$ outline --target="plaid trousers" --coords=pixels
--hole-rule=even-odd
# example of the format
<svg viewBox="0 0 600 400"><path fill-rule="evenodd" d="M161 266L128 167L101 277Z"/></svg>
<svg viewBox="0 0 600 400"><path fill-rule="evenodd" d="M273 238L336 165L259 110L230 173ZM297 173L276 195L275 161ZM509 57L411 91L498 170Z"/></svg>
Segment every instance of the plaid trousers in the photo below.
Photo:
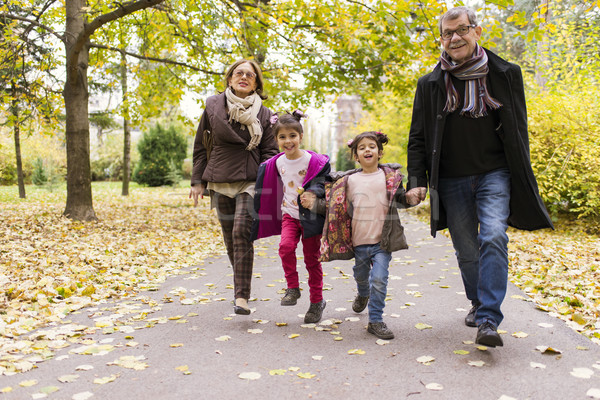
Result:
<svg viewBox="0 0 600 400"><path fill-rule="evenodd" d="M213 193L217 196L216 206L217 214L222 230L224 241L229 259L233 267L234 281L234 298L250 299L251 281L253 268L254 250L251 239L252 216L249 211L253 209L253 198L247 193L242 193L233 198L217 193Z"/></svg>

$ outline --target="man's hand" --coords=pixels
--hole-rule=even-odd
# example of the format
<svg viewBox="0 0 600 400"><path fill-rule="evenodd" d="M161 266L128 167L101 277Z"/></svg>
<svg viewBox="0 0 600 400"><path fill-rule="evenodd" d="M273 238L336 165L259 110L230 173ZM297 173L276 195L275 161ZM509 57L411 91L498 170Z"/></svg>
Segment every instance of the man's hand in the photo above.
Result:
<svg viewBox="0 0 600 400"><path fill-rule="evenodd" d="M406 200L409 205L414 206L418 205L421 201L425 200L427 189L426 187L415 187L406 192L405 195Z"/></svg>
<svg viewBox="0 0 600 400"><path fill-rule="evenodd" d="M302 206L310 210L313 206L316 199L316 195L313 193L309 191L305 192L303 192L300 197L301 202Z"/></svg>
<svg viewBox="0 0 600 400"><path fill-rule="evenodd" d="M193 186L192 186L190 190L189 197L193 199L195 208L198 204L198 197L203 198L203 194L205 189L205 186L201 184L197 184Z"/></svg>

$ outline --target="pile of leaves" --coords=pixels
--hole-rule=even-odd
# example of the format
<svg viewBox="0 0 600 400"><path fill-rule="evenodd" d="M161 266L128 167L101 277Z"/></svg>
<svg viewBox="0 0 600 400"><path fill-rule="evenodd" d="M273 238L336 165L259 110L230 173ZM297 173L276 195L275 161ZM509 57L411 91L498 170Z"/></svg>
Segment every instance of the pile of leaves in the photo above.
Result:
<svg viewBox="0 0 600 400"><path fill-rule="evenodd" d="M45 325L60 321L71 312L107 299L115 300L135 296L142 290L153 289L165 280L168 275L177 274L181 268L200 264L207 255L223 251L220 228L214 212L209 209L209 199L204 199L196 209L188 198L189 189L157 188L136 188L129 197L121 197L119 188L102 187L94 192L94 208L99 218L98 222L76 222L61 216L65 204L64 193L50 193L44 190L29 194L27 200L2 202L0 216L0 374L5 360L25 345L31 353L36 351L35 338L29 337L28 333Z"/></svg>

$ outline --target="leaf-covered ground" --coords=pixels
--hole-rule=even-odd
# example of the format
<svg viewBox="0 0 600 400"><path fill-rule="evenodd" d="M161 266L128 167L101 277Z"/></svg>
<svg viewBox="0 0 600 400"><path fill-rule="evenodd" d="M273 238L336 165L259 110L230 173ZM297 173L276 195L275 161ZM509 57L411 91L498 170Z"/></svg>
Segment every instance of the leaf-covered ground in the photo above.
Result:
<svg viewBox="0 0 600 400"><path fill-rule="evenodd" d="M0 374L11 374L29 370L35 362L52 357L55 350L77 342L77 338L84 335L86 327L65 326L57 340L41 335L31 335L32 330L61 322L72 312L86 306L97 305L109 299L134 298L140 290L158 287L169 275L178 274L181 268L201 264L206 255L223 252L219 225L206 199L196 208L191 207L187 188L134 188L129 197L121 197L119 186L114 184L94 185L94 208L99 218L98 222L74 222L61 216L65 202L64 190L52 193L29 187L27 200L16 199L16 188L0 188ZM598 271L600 264L600 238L586 234L577 223L557 223L557 231L522 232L510 230L511 280L523 289L539 307L567 321L569 325L600 343ZM426 214L426 207L415 209L422 216Z"/></svg>
<svg viewBox="0 0 600 400"><path fill-rule="evenodd" d="M546 229L530 232L509 228L509 279L530 296L530 300L535 302L538 307L567 322L569 326L590 338L596 343L600 345L600 237L586 233L585 220L571 220L563 218L554 222L555 230ZM411 210L424 222L428 222L429 214L428 205Z"/></svg>
<svg viewBox="0 0 600 400"><path fill-rule="evenodd" d="M14 199L16 187L0 189L0 327L0 372L19 372L31 365L15 363L15 353L36 354L44 358L51 356L54 346L46 340L38 342L27 334L33 330L60 320L73 311L109 299L115 299L135 296L140 289L151 289L165 280L168 275L178 273L179 268L199 264L207 255L223 251L219 224L207 201L202 201L197 209L192 207L186 188L135 188L128 197L120 196L120 186L113 184L94 185L94 206L99 222L75 222L61 216L65 203L65 193L30 189L26 200Z"/></svg>

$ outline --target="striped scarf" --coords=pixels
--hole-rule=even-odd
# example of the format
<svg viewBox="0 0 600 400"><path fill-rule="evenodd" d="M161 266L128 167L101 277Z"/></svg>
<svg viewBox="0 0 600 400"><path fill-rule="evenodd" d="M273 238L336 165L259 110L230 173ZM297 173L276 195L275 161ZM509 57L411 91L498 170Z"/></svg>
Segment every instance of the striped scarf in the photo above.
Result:
<svg viewBox="0 0 600 400"><path fill-rule="evenodd" d="M483 48L477 45L473 57L461 64L454 64L451 60L450 56L444 51L440 58L441 67L444 72L444 79L447 95L446 103L444 111L453 112L457 109L460 99L459 95L454 86L451 79L450 74L461 80L466 80L464 106L459 115L465 115L472 118L477 118L487 115L487 107L494 109L499 109L502 105L499 101L491 97L487 89L486 78L489 71L487 55Z"/></svg>

